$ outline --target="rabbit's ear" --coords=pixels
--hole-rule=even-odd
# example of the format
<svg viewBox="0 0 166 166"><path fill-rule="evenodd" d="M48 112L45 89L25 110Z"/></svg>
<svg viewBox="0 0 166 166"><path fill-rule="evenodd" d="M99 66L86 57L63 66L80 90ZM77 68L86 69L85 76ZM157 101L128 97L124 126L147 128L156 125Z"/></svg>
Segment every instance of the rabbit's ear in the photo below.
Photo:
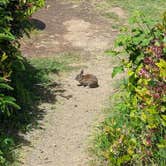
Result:
<svg viewBox="0 0 166 166"><path fill-rule="evenodd" d="M83 68L80 73L82 75L84 72Z"/></svg>

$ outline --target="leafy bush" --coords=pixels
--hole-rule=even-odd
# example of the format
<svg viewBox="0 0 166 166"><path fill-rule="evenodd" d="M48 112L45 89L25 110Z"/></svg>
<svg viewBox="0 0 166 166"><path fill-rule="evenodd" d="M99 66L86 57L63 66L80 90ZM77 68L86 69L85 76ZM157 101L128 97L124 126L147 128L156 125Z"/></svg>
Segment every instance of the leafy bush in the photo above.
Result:
<svg viewBox="0 0 166 166"><path fill-rule="evenodd" d="M114 76L119 72L125 71L128 73L128 77L125 82L124 87L125 87L122 94L119 98L119 102L116 102L109 118L107 118L100 128L100 135L96 138L96 143L99 148L98 155L102 156L103 160L106 160L108 165L113 165L111 166L120 165L157 165L162 166L166 165L166 87L166 13L164 13L162 22L156 25L151 27L152 23L149 19L147 20L143 15L138 13L137 16L132 18L132 28L128 29L124 28L118 39L115 43L115 46L119 47L118 51L115 50L108 53L116 55L123 54L130 56L122 60L122 65L114 68L113 75Z"/></svg>
<svg viewBox="0 0 166 166"><path fill-rule="evenodd" d="M4 120L11 116L16 111L14 110L20 109L19 103L15 101L20 99L18 98L23 98L23 96L16 96L18 88L18 82L15 76L19 71L24 71L25 69L24 64L25 60L23 59L19 50L19 40L24 34L28 35L32 27L29 21L29 17L40 7L44 6L44 0L0 0L0 122L2 123L0 132L0 165L6 165L8 162L12 147L14 144L11 138L8 138L7 134L3 133L5 126L3 129L3 124Z"/></svg>
<svg viewBox="0 0 166 166"><path fill-rule="evenodd" d="M11 90L13 89L9 86L12 85L12 80L10 80L11 77L13 73L18 72L16 71L24 70L23 59L19 50L18 51L19 45L18 39L22 37L24 33L28 34L30 31L32 27L29 21L29 17L31 16L33 12L35 12L37 8L42 6L44 2L43 0L35 0L37 1L29 0L25 1L21 0L14 0L10 1L6 0L1 0L0 3L0 79L1 83L2 81L0 88L1 90L3 87L2 95L8 94L8 92L4 92L4 84L6 88L6 90ZM1 112L7 113L9 116L9 109L13 109L9 106L14 106L15 108L19 108L17 104L15 103L14 105L14 98L6 98L8 101L2 103L4 109L1 108Z"/></svg>

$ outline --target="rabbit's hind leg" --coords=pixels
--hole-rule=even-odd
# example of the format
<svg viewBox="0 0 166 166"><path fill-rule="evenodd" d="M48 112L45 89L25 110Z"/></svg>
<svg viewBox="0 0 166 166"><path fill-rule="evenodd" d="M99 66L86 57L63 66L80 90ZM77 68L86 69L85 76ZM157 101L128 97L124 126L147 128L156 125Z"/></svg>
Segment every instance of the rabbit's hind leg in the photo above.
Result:
<svg viewBox="0 0 166 166"><path fill-rule="evenodd" d="M95 83L96 84L90 84L88 85L90 89L91 88L95 88L99 87L99 85Z"/></svg>

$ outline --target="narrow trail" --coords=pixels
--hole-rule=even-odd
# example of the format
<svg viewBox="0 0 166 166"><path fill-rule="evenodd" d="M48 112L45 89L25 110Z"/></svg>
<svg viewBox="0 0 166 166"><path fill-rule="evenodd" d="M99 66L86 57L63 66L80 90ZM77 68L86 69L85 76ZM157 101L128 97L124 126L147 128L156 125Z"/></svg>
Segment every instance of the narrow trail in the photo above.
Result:
<svg viewBox="0 0 166 166"><path fill-rule="evenodd" d="M41 125L44 126L45 130L35 130L24 137L31 142L31 147L25 146L22 148L23 154L22 161L22 165L27 166L87 166L90 159L87 152L88 145L87 143L89 137L92 133L94 125L102 115L101 111L106 105L110 95L114 91L112 86L113 82L111 75L113 66L117 62L110 57L103 56L104 50L110 47L116 34L111 30L110 26L111 24L98 15L95 14L90 3L73 4L68 2L54 1L47 1L50 8L41 10L40 12L35 15L35 18L42 19L47 25L45 30L40 34L23 43L22 48L26 56L30 56L34 54L38 56L53 55L51 54L67 51L75 51L84 55L86 60L80 64L72 64L75 65L81 65L86 66L85 72L95 74L99 80L99 87L92 89L77 86L77 83L74 79L78 71L72 71L68 76L60 78L61 85L65 91L64 96L71 96L67 99L59 96L58 101L55 105L44 103L40 106L46 113L46 117L42 120Z"/></svg>
<svg viewBox="0 0 166 166"><path fill-rule="evenodd" d="M77 72L72 72L67 78L63 78L62 83L66 91L65 96L71 95L73 97L69 99L60 99L60 102L56 106L56 110L50 110L45 121L46 121L47 125L45 123L46 128L43 132L38 135L38 140L34 144L32 149L30 149L26 158L24 165L29 166L84 166L88 165L89 158L87 151L88 143L87 145L88 138L92 132L95 122L99 120L99 115L102 115L101 111L105 106L111 93L113 93L113 89L111 87L111 83L112 81L110 75L111 72L110 61L106 58L99 60L91 61L86 65L88 66L87 71L91 73L95 73L99 80L100 87L96 89L91 89L82 87L78 87L76 81L75 83L74 78ZM48 106L45 107L48 109Z"/></svg>

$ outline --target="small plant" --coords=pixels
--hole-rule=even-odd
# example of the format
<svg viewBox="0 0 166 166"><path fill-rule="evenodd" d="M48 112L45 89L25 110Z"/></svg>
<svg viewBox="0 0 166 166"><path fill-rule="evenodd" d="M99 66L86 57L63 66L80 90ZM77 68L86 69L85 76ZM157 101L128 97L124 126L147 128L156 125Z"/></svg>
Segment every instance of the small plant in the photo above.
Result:
<svg viewBox="0 0 166 166"><path fill-rule="evenodd" d="M101 133L96 142L98 141L99 150L98 154L102 156L103 160L107 161L108 165L116 166L125 165L155 165L162 166L166 165L166 87L166 13L164 13L162 23L152 26L153 24L150 20L145 18L143 14L137 13L137 16L131 19L133 26L129 29L124 28L115 43L115 45L120 51L113 50L107 52L117 56L121 54L128 55L128 58L122 59L121 65L114 68L112 76L114 77L117 73L125 71L128 75L124 85L124 92L119 99L120 101L113 107L114 112L102 125L100 129Z"/></svg>

